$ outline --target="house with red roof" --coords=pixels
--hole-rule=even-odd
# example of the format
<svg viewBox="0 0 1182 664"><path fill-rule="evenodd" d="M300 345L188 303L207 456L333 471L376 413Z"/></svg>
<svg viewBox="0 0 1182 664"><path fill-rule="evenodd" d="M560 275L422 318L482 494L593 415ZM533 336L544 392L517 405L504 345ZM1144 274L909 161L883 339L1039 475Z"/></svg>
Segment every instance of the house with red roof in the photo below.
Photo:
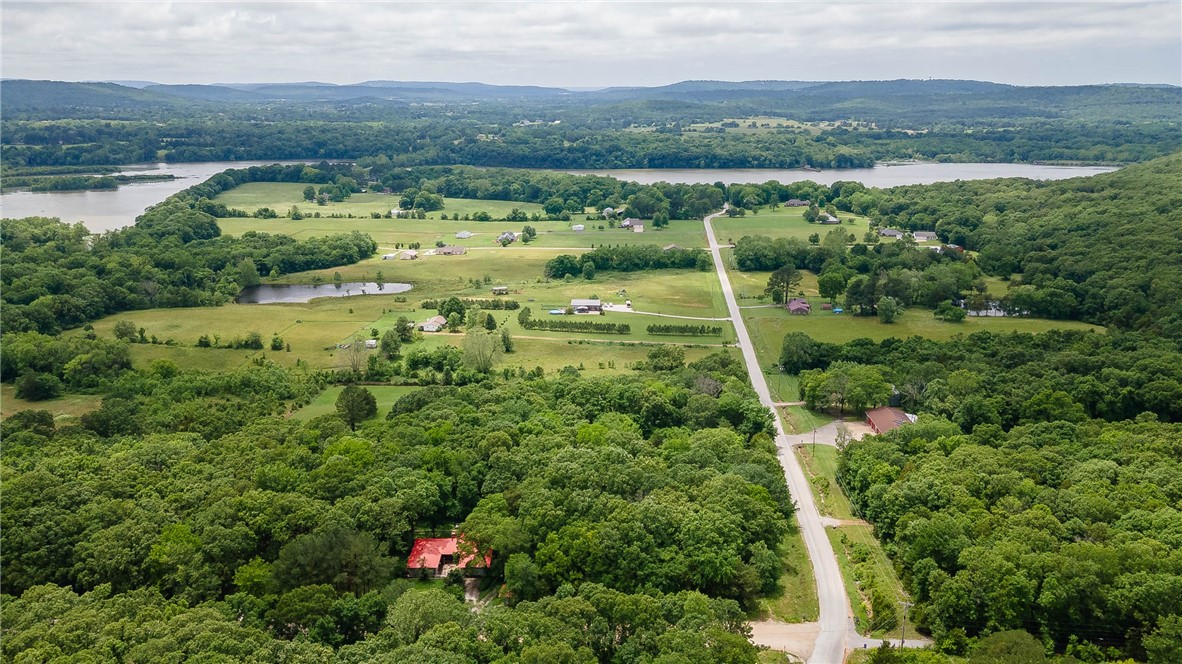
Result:
<svg viewBox="0 0 1182 664"><path fill-rule="evenodd" d="M866 424L872 429L875 434L881 434L906 424L913 423L916 418L897 408L891 407L881 407L866 411Z"/></svg>
<svg viewBox="0 0 1182 664"><path fill-rule="evenodd" d="M443 538L416 538L407 562L408 575L413 576L423 574L444 578L452 569L459 569L467 575L483 575L492 563L492 551L488 550L482 556L477 556L475 549L461 538L454 536Z"/></svg>

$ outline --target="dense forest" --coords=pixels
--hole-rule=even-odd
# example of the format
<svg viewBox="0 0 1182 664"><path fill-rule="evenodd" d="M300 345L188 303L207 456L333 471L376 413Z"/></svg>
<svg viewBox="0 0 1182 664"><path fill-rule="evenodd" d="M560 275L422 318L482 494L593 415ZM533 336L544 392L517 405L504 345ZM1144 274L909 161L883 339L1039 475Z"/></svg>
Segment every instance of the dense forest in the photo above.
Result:
<svg viewBox="0 0 1182 664"><path fill-rule="evenodd" d="M334 414L304 424L257 416L219 431L184 433L184 426L161 427L160 433L109 431L90 425L57 427L47 413L27 412L4 421L3 561L5 572L5 656L86 657L100 653L136 659L183 651L194 657L239 657L248 652L259 661L327 661L335 656L341 661L496 661L506 656L523 661L616 661L682 653L721 661L754 662L754 649L743 636L743 609L777 583L782 567L776 548L790 526L791 505L770 437L770 414L760 407L733 359L712 358L679 371L635 378L490 381L463 388L428 388L401 399L385 419L368 422L353 432ZM495 551L490 579L505 579L505 604L473 615L457 598L457 586L425 591L402 579L412 536L447 531L456 525L477 545ZM192 393L194 377L164 374L156 368L123 379L171 393ZM282 370L263 366L227 380L274 376L250 390L272 404L297 395L283 392Z"/></svg>

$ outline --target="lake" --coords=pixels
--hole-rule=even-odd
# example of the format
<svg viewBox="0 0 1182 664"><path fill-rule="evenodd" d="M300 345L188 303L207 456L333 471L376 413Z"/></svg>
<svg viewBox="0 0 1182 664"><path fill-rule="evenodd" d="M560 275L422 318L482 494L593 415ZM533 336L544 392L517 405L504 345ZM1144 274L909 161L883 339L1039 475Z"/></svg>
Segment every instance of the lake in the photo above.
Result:
<svg viewBox="0 0 1182 664"><path fill-rule="evenodd" d="M173 180L122 185L116 190L97 191L40 192L18 191L0 194L0 217L15 218L34 216L57 217L68 223L82 221L91 232L104 232L133 224L135 220L147 208L186 188L198 184L227 169L266 165L277 163L317 163L312 161L254 161L139 164L126 166L121 174L171 173L177 177Z"/></svg>
<svg viewBox="0 0 1182 664"><path fill-rule="evenodd" d="M723 182L729 184L761 183L770 180L789 182L808 180L828 185L840 180L861 182L867 186L880 187L959 180L971 180L1010 177L1053 180L1092 175L1117 170L1111 167L1079 167L1021 164L946 163L904 163L900 164L882 164L871 168L813 171L801 169L624 169L563 171L568 173L605 175L646 184L662 181L687 184ZM23 191L0 194L0 216L16 218L31 216L57 217L67 222L82 221L90 231L102 232L133 224L136 217L148 207L187 187L197 184L227 169L279 163L313 163L297 161L243 161L239 162L164 163L129 166L122 173L171 173L177 176L176 180L125 185L114 191L46 192Z"/></svg>
<svg viewBox="0 0 1182 664"><path fill-rule="evenodd" d="M908 163L884 164L870 168L813 170L799 169L616 169L563 171L568 173L601 175L642 184L661 182L692 184L712 184L720 181L726 184L758 184L773 180L786 183L808 180L829 186L838 181L856 181L866 186L883 188L903 185L922 184L960 180L973 180L1018 177L1042 180L1056 180L1093 175L1119 170L1115 167L1083 167L1025 164L963 163Z"/></svg>
<svg viewBox="0 0 1182 664"><path fill-rule="evenodd" d="M298 285L262 285L245 288L235 297L235 302L241 304L304 303L316 298L333 297L345 297L367 295L386 295L406 292L412 289L412 284L401 283L347 282L342 284Z"/></svg>

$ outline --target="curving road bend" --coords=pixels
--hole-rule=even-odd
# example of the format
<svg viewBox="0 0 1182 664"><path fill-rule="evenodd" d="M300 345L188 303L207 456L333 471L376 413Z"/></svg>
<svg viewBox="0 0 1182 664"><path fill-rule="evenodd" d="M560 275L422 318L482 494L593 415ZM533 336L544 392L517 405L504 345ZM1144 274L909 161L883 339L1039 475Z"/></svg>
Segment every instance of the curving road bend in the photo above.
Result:
<svg viewBox="0 0 1182 664"><path fill-rule="evenodd" d="M784 467L788 487L796 504L796 517L809 554L817 584L819 607L819 634L809 660L809 664L840 664L844 661L848 634L855 633L848 599L834 552L826 533L803 470L792 451L790 443L778 416L774 420L780 464ZM704 223L710 249L724 296L752 384L764 406L776 412L772 398L730 284L711 222L723 212L705 217Z"/></svg>

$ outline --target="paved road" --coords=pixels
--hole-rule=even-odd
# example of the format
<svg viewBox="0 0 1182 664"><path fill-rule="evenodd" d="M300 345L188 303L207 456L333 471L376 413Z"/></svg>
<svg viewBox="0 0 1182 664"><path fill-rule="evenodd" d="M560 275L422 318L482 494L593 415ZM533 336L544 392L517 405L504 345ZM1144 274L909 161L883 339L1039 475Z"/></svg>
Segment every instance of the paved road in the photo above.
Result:
<svg viewBox="0 0 1182 664"><path fill-rule="evenodd" d="M803 470L792 451L778 416L774 421L780 462L784 468L788 486L796 505L797 520L811 560L818 587L819 613L819 633L813 650L807 661L811 664L841 664L844 659L848 634L854 631L849 603L835 555L826 533ZM774 411L774 404L731 287L711 222L723 213L718 213L704 219L705 229L722 290L739 342L752 384L762 404Z"/></svg>

